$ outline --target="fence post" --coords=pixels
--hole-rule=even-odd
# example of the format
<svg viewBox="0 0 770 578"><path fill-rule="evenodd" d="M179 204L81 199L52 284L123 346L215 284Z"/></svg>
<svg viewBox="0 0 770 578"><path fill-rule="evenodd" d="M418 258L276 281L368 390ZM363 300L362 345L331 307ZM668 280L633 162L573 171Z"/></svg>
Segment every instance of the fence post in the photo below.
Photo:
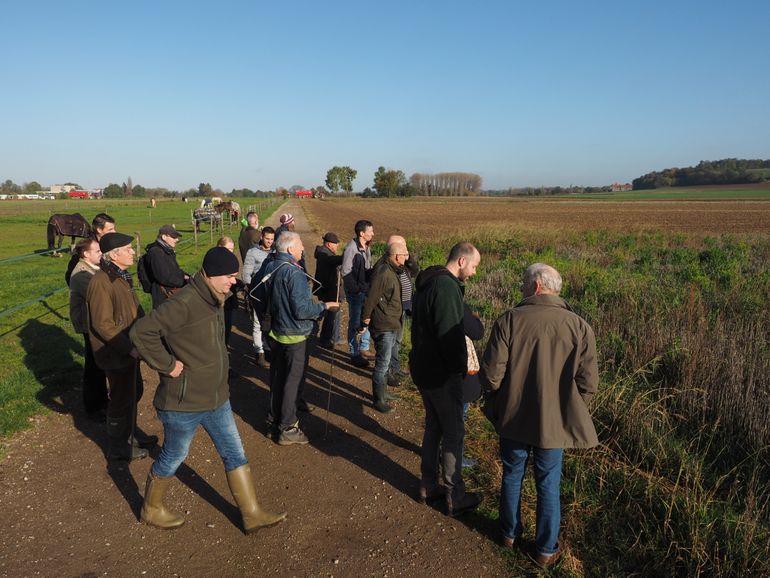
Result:
<svg viewBox="0 0 770 578"><path fill-rule="evenodd" d="M141 255L141 245L140 232L136 231L135 233L136 239L136 251L137 255Z"/></svg>

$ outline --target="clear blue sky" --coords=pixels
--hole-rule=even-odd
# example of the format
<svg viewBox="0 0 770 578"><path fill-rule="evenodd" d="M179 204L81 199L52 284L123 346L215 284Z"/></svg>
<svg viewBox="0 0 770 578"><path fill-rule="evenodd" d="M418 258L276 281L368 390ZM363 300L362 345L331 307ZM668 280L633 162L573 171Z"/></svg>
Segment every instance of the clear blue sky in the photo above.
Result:
<svg viewBox="0 0 770 578"><path fill-rule="evenodd" d="M482 175L484 188L537 185L598 185L630 180L649 171L729 157L770 159L770 3L765 0L620 1L365 1L124 1L4 1L0 34L0 178L49 184L72 180L90 188L131 179L138 184L184 190L204 181L224 190L320 185L333 164L357 168L356 190L369 186L378 165L413 172L469 171Z"/></svg>

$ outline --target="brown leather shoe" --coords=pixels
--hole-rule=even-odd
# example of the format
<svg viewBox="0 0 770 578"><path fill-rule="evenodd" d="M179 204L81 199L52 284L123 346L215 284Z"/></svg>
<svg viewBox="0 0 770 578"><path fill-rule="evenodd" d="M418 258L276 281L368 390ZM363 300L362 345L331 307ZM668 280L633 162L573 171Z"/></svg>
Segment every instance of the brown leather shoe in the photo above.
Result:
<svg viewBox="0 0 770 578"><path fill-rule="evenodd" d="M501 546L502 546L507 549L513 549L516 545L516 539L503 536L501 540Z"/></svg>
<svg viewBox="0 0 770 578"><path fill-rule="evenodd" d="M536 551L533 546L532 551L527 552L528 557L532 560L535 565L542 569L546 569L552 567L559 562L562 556L563 552L561 548L553 554L549 555L542 554Z"/></svg>

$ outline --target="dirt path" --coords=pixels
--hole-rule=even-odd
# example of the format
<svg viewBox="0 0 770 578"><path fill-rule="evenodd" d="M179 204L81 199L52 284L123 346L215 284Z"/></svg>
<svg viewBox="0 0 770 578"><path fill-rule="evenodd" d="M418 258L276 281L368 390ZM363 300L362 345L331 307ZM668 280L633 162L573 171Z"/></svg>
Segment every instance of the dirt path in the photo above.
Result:
<svg viewBox="0 0 770 578"><path fill-rule="evenodd" d="M306 398L319 407L313 414L301 414L302 427L312 441L309 446L280 447L264 436L268 400L267 373L250 363L250 328L244 314L235 318L232 365L238 376L231 380L232 405L262 503L268 507L288 510L287 522L248 537L241 533L238 512L232 501L220 459L208 437L200 429L166 501L186 516L186 525L175 531L162 531L139 523L138 516L151 459L105 468L103 427L88 421L80 410L79 391L64 395L58 412L36 420L34 427L9 440L7 457L0 465L0 516L4 525L0 541L0 575L5 576L214 576L504 576L506 568L491 540L468 527L469 520L455 520L415 502L422 428L417 395L407 391L393 413L382 416L371 407L369 370L353 369L340 347L334 355L329 432L324 439L326 392L332 356L322 349L312 352ZM140 406L139 424L146 432L163 435L151 403L158 376L143 366L146 392ZM305 243L310 272L315 271L312 252L321 234L311 230L300 203L290 202L281 210L292 212ZM336 231L344 239L349 231Z"/></svg>

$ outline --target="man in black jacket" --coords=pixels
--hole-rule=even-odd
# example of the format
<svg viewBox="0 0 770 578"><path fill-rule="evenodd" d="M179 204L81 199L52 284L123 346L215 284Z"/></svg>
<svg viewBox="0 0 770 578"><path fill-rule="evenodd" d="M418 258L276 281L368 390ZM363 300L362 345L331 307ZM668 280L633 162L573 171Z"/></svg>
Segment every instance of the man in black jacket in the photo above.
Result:
<svg viewBox="0 0 770 578"><path fill-rule="evenodd" d="M156 241L148 245L146 251L146 266L152 285L152 305L154 309L179 290L189 281L189 275L180 268L176 259L175 248L181 235L172 225L165 225L160 228Z"/></svg>
<svg viewBox="0 0 770 578"><path fill-rule="evenodd" d="M322 238L323 244L315 247L316 270L315 277L321 285L316 294L320 301L326 302L333 301L339 301L339 268L342 263L342 255L337 255L339 240L338 236L332 232L327 232ZM334 310L326 310L322 317L322 324L318 344L327 349L333 349L340 338L340 320L339 309Z"/></svg>
<svg viewBox="0 0 770 578"><path fill-rule="evenodd" d="M451 249L446 266L431 266L418 276L413 311L412 334L412 348L409 359L412 378L421 395L425 409L425 429L422 446L420 502L446 498L448 514L456 516L479 505L481 499L477 494L465 492L461 467L464 432L462 392L463 379L467 372L467 350L464 327L464 281L475 274L480 260L480 253L470 242L460 242ZM439 450L441 454L443 477L443 488L438 484L439 468Z"/></svg>

